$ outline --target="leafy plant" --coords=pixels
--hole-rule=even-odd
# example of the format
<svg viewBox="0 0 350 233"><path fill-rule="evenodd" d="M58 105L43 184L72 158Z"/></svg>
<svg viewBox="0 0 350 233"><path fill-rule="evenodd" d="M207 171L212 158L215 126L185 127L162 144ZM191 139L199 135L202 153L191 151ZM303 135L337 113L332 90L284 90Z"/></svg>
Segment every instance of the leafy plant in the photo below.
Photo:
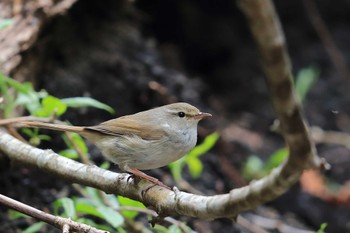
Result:
<svg viewBox="0 0 350 233"><path fill-rule="evenodd" d="M265 176L274 168L278 166L287 158L289 151L287 148L283 148L276 151L272 154L270 155L268 160L265 163L259 156L253 155L249 156L243 167L243 176L248 180L257 179Z"/></svg>
<svg viewBox="0 0 350 233"><path fill-rule="evenodd" d="M42 117L59 116L66 112L69 107L73 108L84 107L92 107L101 109L109 112L110 113L114 113L114 110L109 106L96 100L89 97L76 97L60 99L50 95L44 90L38 92L34 90L32 84L28 82L21 83L4 75L0 73L0 91L3 97L3 101L2 108L6 114L4 113L5 117L11 117L14 111L15 107L20 106L24 107L30 114L30 115ZM11 88L15 90L17 93L10 91Z"/></svg>
<svg viewBox="0 0 350 233"><path fill-rule="evenodd" d="M135 207L140 208L144 208L144 205L140 202L127 198L122 196L118 196L117 199L117 200L121 207L122 206ZM126 217L132 219L134 219L138 214L137 212L128 210L124 210L120 212ZM114 205L115 207L119 207L115 204Z"/></svg>
<svg viewBox="0 0 350 233"><path fill-rule="evenodd" d="M321 227L317 230L317 233L324 233L327 226L327 223L323 223L319 226Z"/></svg>
<svg viewBox="0 0 350 233"><path fill-rule="evenodd" d="M217 141L219 137L219 133L213 133L209 135L208 135L201 144L192 149L188 154L177 161L174 162L168 165L172 174L172 175L177 182L178 182L183 179L181 174L184 167L187 166L192 177L193 178L197 178L201 175L203 168L202 162L200 161L199 157L204 154L208 151L214 146Z"/></svg>
<svg viewBox="0 0 350 233"><path fill-rule="evenodd" d="M21 232L22 233L35 233L39 232L46 223L44 222L39 222L32 224L32 225Z"/></svg>
<svg viewBox="0 0 350 233"><path fill-rule="evenodd" d="M300 70L296 76L295 89L297 96L301 102L302 103L303 103L307 94L310 90L313 85L317 80L319 76L320 72L316 67L312 66Z"/></svg>
<svg viewBox="0 0 350 233"><path fill-rule="evenodd" d="M5 118L11 118L16 108L20 106L25 108L31 116L46 117L51 117L55 116L58 117L65 113L69 107L73 108L84 107L92 107L101 109L114 114L114 110L109 106L89 97L76 97L60 99L48 94L45 90L35 91L31 83L27 82L21 83L0 73L0 92L3 98L3 102L0 106L1 109ZM23 129L23 132L31 138L30 141L34 145L39 145L41 140L49 140L48 136L40 134L37 129ZM69 140L65 140L69 148L69 149L61 152L61 154L70 158L78 158L77 154L74 150L73 145L68 143ZM75 143L81 151L87 153L87 148L83 140L77 135L73 137L73 143Z"/></svg>
<svg viewBox="0 0 350 233"><path fill-rule="evenodd" d="M120 196L116 197L115 195L106 194L93 188L87 187L79 190L83 195L85 197L64 197L56 200L53 204L54 214L71 219L74 221L87 224L94 227L111 232L127 232L123 227L126 220L127 219L134 221L139 214L136 208L145 208L142 203ZM176 232L182 232L179 227L175 225L171 225L167 228L162 226L156 225L155 230L157 232L171 233ZM27 232L37 232L42 229L45 223L39 222L32 225L23 231ZM23 217L27 218L27 216L12 210L8 212L10 213L13 219L18 219ZM136 207L134 212L129 207L130 207ZM190 231L192 230L186 226L182 226ZM123 210L123 207L128 207L129 210Z"/></svg>

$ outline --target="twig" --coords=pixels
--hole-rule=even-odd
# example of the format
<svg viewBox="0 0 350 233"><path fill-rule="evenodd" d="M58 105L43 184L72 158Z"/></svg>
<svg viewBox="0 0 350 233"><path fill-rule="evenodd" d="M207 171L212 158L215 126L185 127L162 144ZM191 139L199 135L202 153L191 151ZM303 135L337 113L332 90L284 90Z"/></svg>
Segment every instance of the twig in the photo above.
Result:
<svg viewBox="0 0 350 233"><path fill-rule="evenodd" d="M74 133L70 132L64 132L68 139L72 145L74 149L78 154L78 155L83 163L87 165L94 165L94 164L89 158L88 154L82 151L80 147L77 145L73 139L72 134Z"/></svg>
<svg viewBox="0 0 350 233"><path fill-rule="evenodd" d="M5 119L1 119L0 122L0 126L6 125L10 125L20 123L22 121L37 121L51 123L60 123L55 121L57 120L53 119L55 118L50 117L46 118L42 117L28 116L21 116L23 117L18 117Z"/></svg>
<svg viewBox="0 0 350 233"><path fill-rule="evenodd" d="M75 231L89 233L107 233L107 231L99 230L95 228L85 224L75 222L69 219L56 216L50 214L37 209L32 207L0 194L0 204L16 210L20 212L45 222L61 230L69 228L70 231Z"/></svg>
<svg viewBox="0 0 350 233"><path fill-rule="evenodd" d="M325 131L319 127L314 126L312 127L311 128L311 132L312 136L316 143L321 143L336 144L344 146L348 148L350 148L350 135L346 133L333 131Z"/></svg>
<svg viewBox="0 0 350 233"><path fill-rule="evenodd" d="M62 229L62 233L69 233L70 231L70 226L68 224L64 224L63 228Z"/></svg>
<svg viewBox="0 0 350 233"><path fill-rule="evenodd" d="M254 233L269 233L269 232L263 229L255 224L251 223L251 222L241 215L239 215L237 219L237 223L241 226L250 231Z"/></svg>
<svg viewBox="0 0 350 233"><path fill-rule="evenodd" d="M249 219L251 219L251 222L241 216L240 215L241 219L240 218L239 222L244 223L245 226L249 226L249 224L253 224L254 227L267 229L269 231L253 231L257 233L269 232L272 230L278 230L278 232L285 233L314 233L314 231L307 230L301 229L288 225L281 221L282 220L276 219L268 218L253 214L249 214Z"/></svg>
<svg viewBox="0 0 350 233"><path fill-rule="evenodd" d="M49 123L62 124L66 124L66 123L56 119L56 116L52 117L46 117L48 118L43 117L27 116L23 116L25 117L20 117L5 119L1 119L0 122L0 126L3 125L7 125L10 133L21 141L26 142L21 135L16 132L11 126L15 126L20 125L22 121L33 121ZM93 162L89 160L88 155L82 151L79 147L74 141L72 137L73 133L69 132L65 132L65 134L72 145L77 152L80 158L83 163L89 165L93 165Z"/></svg>

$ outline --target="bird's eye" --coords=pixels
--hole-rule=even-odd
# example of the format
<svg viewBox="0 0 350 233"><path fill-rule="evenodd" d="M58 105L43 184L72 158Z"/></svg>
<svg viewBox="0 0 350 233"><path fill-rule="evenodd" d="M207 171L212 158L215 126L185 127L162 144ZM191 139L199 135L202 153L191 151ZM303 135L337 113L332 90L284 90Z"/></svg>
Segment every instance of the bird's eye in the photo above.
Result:
<svg viewBox="0 0 350 233"><path fill-rule="evenodd" d="M178 116L181 118L185 117L185 113L184 112L180 112L179 111Z"/></svg>

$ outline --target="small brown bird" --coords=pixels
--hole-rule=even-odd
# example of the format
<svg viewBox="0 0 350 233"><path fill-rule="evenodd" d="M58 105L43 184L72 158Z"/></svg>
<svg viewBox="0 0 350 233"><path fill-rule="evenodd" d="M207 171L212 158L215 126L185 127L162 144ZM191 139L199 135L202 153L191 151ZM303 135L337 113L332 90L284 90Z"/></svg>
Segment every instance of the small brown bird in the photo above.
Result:
<svg viewBox="0 0 350 233"><path fill-rule="evenodd" d="M196 145L197 139L197 126L199 121L204 118L211 116L211 114L202 112L192 105L185 103L174 103L134 114L124 116L104 122L95 126L71 126L32 121L26 121L16 122L27 127L35 127L61 131L75 132L86 138L97 146L105 157L112 162L119 165L120 169L126 171L150 181L155 184L165 186L155 178L147 175L139 170L147 170L161 167L179 159L192 149Z"/></svg>

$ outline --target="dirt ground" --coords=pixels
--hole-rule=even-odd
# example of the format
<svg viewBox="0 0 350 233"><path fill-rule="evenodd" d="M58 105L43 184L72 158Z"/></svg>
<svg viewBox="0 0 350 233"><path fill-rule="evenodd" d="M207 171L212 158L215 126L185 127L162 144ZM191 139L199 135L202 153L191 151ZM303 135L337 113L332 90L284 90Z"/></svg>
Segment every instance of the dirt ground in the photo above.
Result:
<svg viewBox="0 0 350 233"><path fill-rule="evenodd" d="M29 74L27 80L34 80L36 87L45 89L51 94L58 97L90 96L112 106L118 116L177 101L189 102L214 115L211 119L201 122L199 141L210 132L218 131L222 136L213 150L201 157L204 164L204 171L199 179L193 180L185 170L184 176L192 186L207 195L229 192L232 188L243 186L246 182L241 174L243 165L250 155L259 155L264 161L275 151L284 146L282 138L269 130L275 118L259 61L259 54L253 42L246 22L235 1L200 1L196 2L180 0L137 1L132 2L108 0L104 1L78 1L65 14L54 17L47 21L32 48L24 52L22 64L9 75ZM310 14L301 0L295 1L274 1L286 36L294 75L302 69L314 66L320 71L319 77L308 94L304 103L304 113L310 124L326 130L349 132L350 78L336 67L310 20ZM276 221L271 226L282 224L300 229L317 230L322 223L327 223L327 232L350 232L350 222L349 199L342 202L322 199L304 191L297 183L292 189L279 198L257 209L241 215L255 223L258 217ZM47 208L57 196L73 194L65 181L33 169L19 165L13 165L5 158L0 159L0 187L1 193L39 208ZM350 13L350 1L339 1L335 4L328 1L317 1L317 7L333 40L346 62L350 59ZM328 182L341 186L350 181L350 162L349 149L338 145L319 144L317 148L320 156L326 158L333 168L324 174ZM240 227L225 218L209 222L188 218L180 218L198 232L242 232ZM72 110L61 117L76 125L91 125L115 117L96 109ZM0 206L0 232L16 232L16 227L26 224L7 220L6 209ZM45 143L41 147L59 150L63 146L56 133L50 133L54 139L52 143ZM169 177L169 169L161 168L148 173L159 178ZM91 157L97 162L101 162L99 151L90 145ZM268 232L288 232L271 228ZM49 232L58 232L50 228Z"/></svg>

